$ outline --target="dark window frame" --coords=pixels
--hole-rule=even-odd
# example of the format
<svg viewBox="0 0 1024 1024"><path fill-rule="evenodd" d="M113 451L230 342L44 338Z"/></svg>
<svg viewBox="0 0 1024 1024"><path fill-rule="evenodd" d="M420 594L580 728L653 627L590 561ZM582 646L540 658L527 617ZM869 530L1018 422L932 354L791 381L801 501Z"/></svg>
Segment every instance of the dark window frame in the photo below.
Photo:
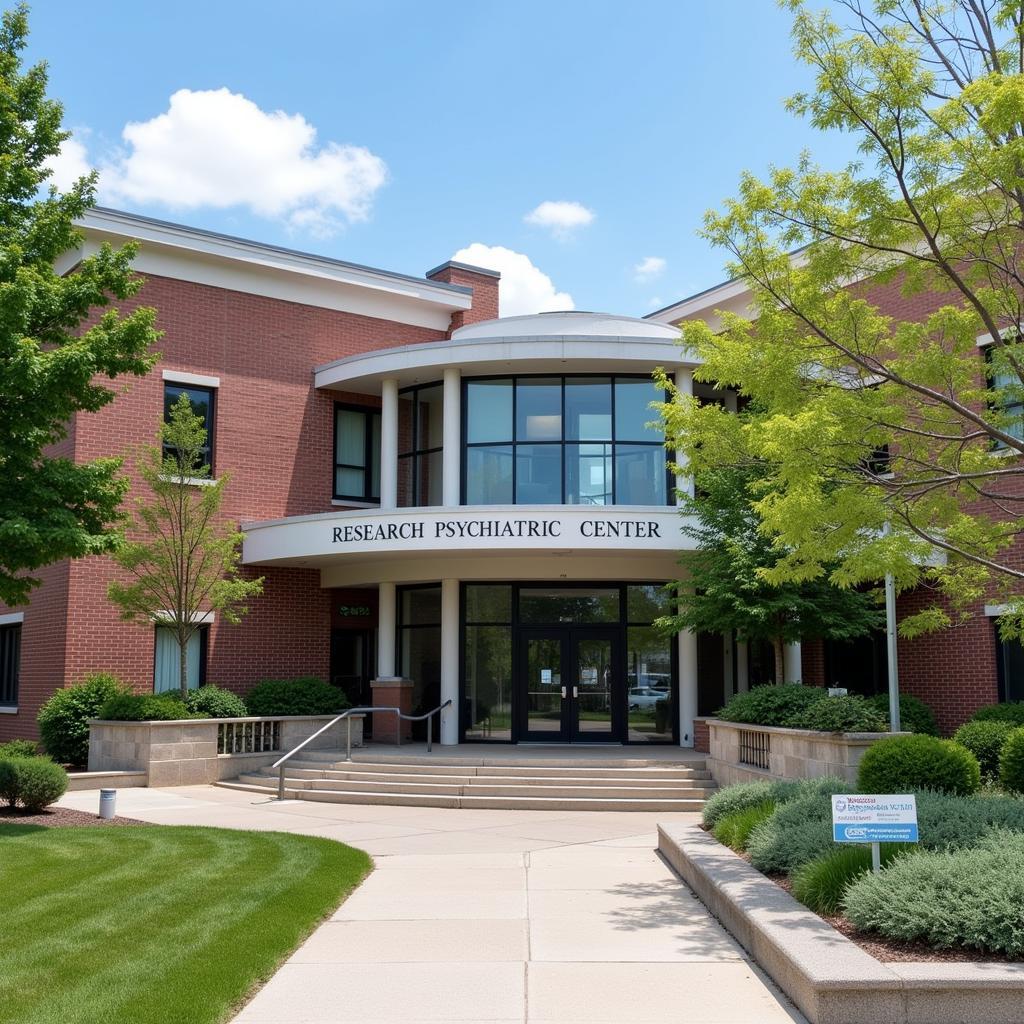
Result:
<svg viewBox="0 0 1024 1024"><path fill-rule="evenodd" d="M516 500L518 477L518 447L560 447L560 501L547 505L566 505L567 487L566 446L603 445L609 447L612 471L611 502L601 507L608 508L618 504L618 449L637 447L659 448L665 455L665 503L650 507L675 507L675 478L667 466L675 455L665 447L664 439L657 441L617 439L616 434L616 382L621 381L641 381L654 385L651 376L642 374L596 373L565 373L497 374L463 377L461 381L460 427L460 505L467 506L468 480L468 456L471 448L512 448L512 505L524 504ZM583 379L608 379L611 385L610 438L604 441L566 438L566 381ZM559 380L561 393L560 408L561 440L534 440L516 438L517 412L517 382L526 379ZM509 440L468 441L468 385L485 380L506 380L510 382L512 397L512 436ZM663 400L668 401L668 391L662 391Z"/></svg>
<svg viewBox="0 0 1024 1024"><path fill-rule="evenodd" d="M403 462L408 461L412 464L409 480L409 504L399 504L404 508L438 507L420 504L418 500L420 494L421 470L425 457L443 452L443 434L441 444L423 448L420 443L420 418L418 414L420 403L419 393L425 390L440 389L443 416L443 381L433 381L400 389L399 400L408 396L412 396L411 435L411 444L407 449L403 449L399 440L396 471L400 482Z"/></svg>
<svg viewBox="0 0 1024 1024"><path fill-rule="evenodd" d="M17 709L19 698L21 640L23 622L0 624L0 707Z"/></svg>
<svg viewBox="0 0 1024 1024"><path fill-rule="evenodd" d="M204 465L208 468L210 477L214 478L215 456L215 429L217 417L217 412L216 408L218 387L201 385L196 385L168 379L163 381L164 388L163 393L164 404L163 423L168 422L167 411L167 388L174 388L182 391L199 392L208 396L209 422L204 422L204 428L206 432L207 442L205 449L208 453L208 458ZM168 446L164 444L162 450L165 458L171 453Z"/></svg>
<svg viewBox="0 0 1024 1024"><path fill-rule="evenodd" d="M999 403L998 410L996 401L989 401L989 408L994 411L998 411L1013 416L1024 439L1024 394L1021 399L1005 403ZM998 345L991 341L982 346L984 363L984 370L987 384L990 389L996 388L993 370L993 355ZM994 438L991 443L994 450L1001 451L1008 450L1008 445ZM1003 339L1004 344L1011 344L1019 346L1024 355L1024 345L1019 338ZM1011 427L1007 432L1013 432Z"/></svg>
<svg viewBox="0 0 1024 1024"><path fill-rule="evenodd" d="M381 409L377 407L335 401L333 410L332 427L332 495L334 500L362 502L373 504L380 504L379 484L380 476L380 450L374 450L372 422L375 415L379 422L381 418ZM364 415L364 466L338 462L338 415L340 411L353 412ZM338 468L361 470L364 477L364 493L360 495L339 493L337 489ZM377 493L373 494L373 482L375 465L377 469ZM378 425L378 438L382 428Z"/></svg>
<svg viewBox="0 0 1024 1024"><path fill-rule="evenodd" d="M196 630L200 638L200 652L199 675L197 687L205 685L207 681L207 667L210 623L202 623L196 626ZM169 628L159 623L154 623L153 668L151 674L153 685L153 692L156 693L157 651L157 630ZM158 691L165 693L174 693L179 691L170 690L168 691Z"/></svg>

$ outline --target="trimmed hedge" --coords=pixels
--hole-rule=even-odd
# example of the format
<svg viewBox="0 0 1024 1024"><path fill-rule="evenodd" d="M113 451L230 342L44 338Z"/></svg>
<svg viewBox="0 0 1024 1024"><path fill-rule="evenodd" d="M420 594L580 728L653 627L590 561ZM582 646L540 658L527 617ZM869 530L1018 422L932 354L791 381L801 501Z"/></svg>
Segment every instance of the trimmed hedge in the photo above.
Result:
<svg viewBox="0 0 1024 1024"><path fill-rule="evenodd" d="M9 806L13 807L19 804L28 812L37 813L62 796L67 789L68 777L64 768L47 757L10 757L0 761L0 798Z"/></svg>
<svg viewBox="0 0 1024 1024"><path fill-rule="evenodd" d="M1000 779L1002 786L1010 792L1019 793L1024 793L1024 727L1012 731L1006 739L1002 748L1000 759Z"/></svg>
<svg viewBox="0 0 1024 1024"><path fill-rule="evenodd" d="M888 730L887 718L878 712L874 706L859 695L848 695L823 698L811 703L798 717L801 728L832 732L884 732Z"/></svg>
<svg viewBox="0 0 1024 1024"><path fill-rule="evenodd" d="M259 716L320 715L336 713L346 709L351 705L342 691L315 677L304 677L292 680L263 680L244 699L250 715Z"/></svg>
<svg viewBox="0 0 1024 1024"><path fill-rule="evenodd" d="M961 726L953 736L953 740L972 752L978 761L983 778L989 780L998 779L1000 772L1000 755L1004 744L1009 735L1016 728L1013 723L1000 720L982 720L980 721L969 721Z"/></svg>
<svg viewBox="0 0 1024 1024"><path fill-rule="evenodd" d="M88 760L89 736L88 720L100 717L99 713L105 702L117 695L129 692L127 685L110 673L97 673L86 677L82 682L57 690L41 707L37 719L44 748L55 761L75 765L86 765Z"/></svg>
<svg viewBox="0 0 1024 1024"><path fill-rule="evenodd" d="M1019 727L1024 727L1024 702L1009 702L984 706L975 711L971 717L970 721L1003 721L1010 722Z"/></svg>
<svg viewBox="0 0 1024 1024"><path fill-rule="evenodd" d="M899 698L901 731L907 731L917 734L939 736L939 731L936 719L932 710L925 702L914 696L901 694ZM879 693L866 700L881 713L888 729L889 723L889 698L887 693Z"/></svg>
<svg viewBox="0 0 1024 1024"><path fill-rule="evenodd" d="M237 694L212 684L208 684L189 691L185 705L191 714L207 718L222 719L247 716L249 712L244 701Z"/></svg>
<svg viewBox="0 0 1024 1024"><path fill-rule="evenodd" d="M793 724L812 703L827 698L825 689L793 684L757 686L746 692L734 695L716 715L720 720L770 726L801 727Z"/></svg>
<svg viewBox="0 0 1024 1024"><path fill-rule="evenodd" d="M115 696L105 702L96 718L113 721L168 721L204 717L190 712L186 706L178 697L165 694L135 694L127 693Z"/></svg>
<svg viewBox="0 0 1024 1024"><path fill-rule="evenodd" d="M33 741L21 739L14 739L0 744L0 759L15 757L33 757L39 754L37 744Z"/></svg>
<svg viewBox="0 0 1024 1024"><path fill-rule="evenodd" d="M1024 834L998 830L981 838L973 848L953 851L921 851L898 858L882 873L861 875L848 887L845 897L846 916L859 930L878 934L897 941L923 941L939 949L965 947L1017 957L1024 955L1024 928L1021 923L1021 908L1024 904Z"/></svg>
<svg viewBox="0 0 1024 1024"><path fill-rule="evenodd" d="M776 806L772 801L767 802L733 812L720 819L713 832L716 839L737 852L744 852L753 829L769 818L774 813Z"/></svg>
<svg viewBox="0 0 1024 1024"><path fill-rule="evenodd" d="M980 785L980 769L978 761L970 751L954 742L924 735L909 735L880 740L869 747L863 756L858 769L858 790L864 793L901 793L924 789L931 789L958 794L969 794L977 791Z"/></svg>

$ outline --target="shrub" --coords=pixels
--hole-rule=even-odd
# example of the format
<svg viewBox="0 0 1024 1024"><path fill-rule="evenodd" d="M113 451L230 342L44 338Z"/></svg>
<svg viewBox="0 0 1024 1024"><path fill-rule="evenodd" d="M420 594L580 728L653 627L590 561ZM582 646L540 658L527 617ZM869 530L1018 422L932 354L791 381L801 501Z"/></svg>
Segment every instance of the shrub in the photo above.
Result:
<svg viewBox="0 0 1024 1024"><path fill-rule="evenodd" d="M66 770L47 757L10 757L0 761L0 797L10 806L20 803L29 812L38 812L59 798L67 790L68 780Z"/></svg>
<svg viewBox="0 0 1024 1024"><path fill-rule="evenodd" d="M900 694L899 699L901 731L907 731L918 734L938 736L939 732L937 722L931 708L923 701L916 697ZM888 727L889 721L889 697L887 693L880 693L867 699L882 715Z"/></svg>
<svg viewBox="0 0 1024 1024"><path fill-rule="evenodd" d="M834 849L831 821L831 801L828 796L812 794L790 801L777 808L773 815L753 829L748 839L747 848L752 864L762 871L772 873L786 873Z"/></svg>
<svg viewBox="0 0 1024 1024"><path fill-rule="evenodd" d="M190 691L185 703L189 712L207 718L222 718L245 717L249 712L242 698L231 691L209 684Z"/></svg>
<svg viewBox="0 0 1024 1024"><path fill-rule="evenodd" d="M734 812L720 819L713 831L715 839L739 853L746 850L748 839L753 829L767 819L774 812L776 805L770 801L766 802Z"/></svg>
<svg viewBox="0 0 1024 1024"><path fill-rule="evenodd" d="M305 677L292 680L263 680L246 696L245 701L249 714L259 716L317 715L329 714L345 710L349 704L343 692L321 680L313 677Z"/></svg>
<svg viewBox="0 0 1024 1024"><path fill-rule="evenodd" d="M813 702L793 719L800 724L796 727L832 732L878 732L887 730L887 721L874 706L858 695L826 697Z"/></svg>
<svg viewBox="0 0 1024 1024"><path fill-rule="evenodd" d="M1024 904L1024 834L998 830L981 838L972 849L948 851L921 851L896 859L883 873L861 875L847 889L845 899L846 917L859 929L899 941L922 940L937 948L965 947L1017 957L1024 955L1024 930L1021 926L1021 908Z"/></svg>
<svg viewBox="0 0 1024 1024"><path fill-rule="evenodd" d="M55 761L75 765L85 765L88 760L89 733L88 720L100 717L99 712L105 702L119 693L128 692L127 686L115 676L107 673L97 673L87 677L80 683L58 690L42 705L37 718L44 747Z"/></svg>
<svg viewBox="0 0 1024 1024"><path fill-rule="evenodd" d="M1024 702L1010 702L985 706L975 711L970 720L975 721L1004 721L1013 723L1016 727L1024 727Z"/></svg>
<svg viewBox="0 0 1024 1024"><path fill-rule="evenodd" d="M1013 723L1000 720L968 721L958 729L953 738L955 742L971 751L978 760L982 775L985 779L995 779L999 777L1000 769L1000 754L1007 737L1015 728Z"/></svg>
<svg viewBox="0 0 1024 1024"><path fill-rule="evenodd" d="M176 697L163 694L138 694L124 693L110 698L100 709L99 718L114 721L167 721L199 717L191 713L183 702Z"/></svg>
<svg viewBox="0 0 1024 1024"><path fill-rule="evenodd" d="M831 915L839 912L842 908L846 890L852 881L872 868L872 854L868 848L858 845L843 845L796 868L792 875L792 892L795 898L817 913ZM883 864L888 864L898 855L914 848L909 844L881 844L880 855Z"/></svg>
<svg viewBox="0 0 1024 1024"><path fill-rule="evenodd" d="M764 781L734 784L714 793L707 799L703 812L703 822L706 827L713 830L719 820L729 814L768 802L779 804L807 795L851 792L851 785L838 777L825 776L811 779Z"/></svg>
<svg viewBox="0 0 1024 1024"><path fill-rule="evenodd" d="M858 789L865 793L903 793L921 789L930 789L959 794L969 794L977 791L980 785L980 769L977 759L969 750L952 741L924 735L895 736L875 742L864 754L858 769Z"/></svg>
<svg viewBox="0 0 1024 1024"><path fill-rule="evenodd" d="M1001 751L1000 764L1000 780L1003 787L1011 792L1024 793L1024 727L1012 731L1007 738Z"/></svg>
<svg viewBox="0 0 1024 1024"><path fill-rule="evenodd" d="M1024 833L1024 801L1011 796L973 796L965 797L933 792L919 792L916 798L921 847L937 849L971 847L979 836L1001 829Z"/></svg>
<svg viewBox="0 0 1024 1024"><path fill-rule="evenodd" d="M734 695L717 714L718 718L728 721L773 726L789 726L811 704L828 696L825 690L794 683L753 687L747 692Z"/></svg>
<svg viewBox="0 0 1024 1024"><path fill-rule="evenodd" d="M21 739L14 739L0 744L0 758L21 757L32 757L38 755L37 744L33 741Z"/></svg>

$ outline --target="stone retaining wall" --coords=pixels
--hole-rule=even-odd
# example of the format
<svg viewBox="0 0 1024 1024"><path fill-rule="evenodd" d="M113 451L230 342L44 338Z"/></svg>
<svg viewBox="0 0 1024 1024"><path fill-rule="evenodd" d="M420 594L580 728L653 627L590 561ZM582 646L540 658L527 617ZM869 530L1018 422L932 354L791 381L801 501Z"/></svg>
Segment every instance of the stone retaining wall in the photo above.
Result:
<svg viewBox="0 0 1024 1024"><path fill-rule="evenodd" d="M202 784L235 777L271 764L336 716L267 717L131 722L94 720L90 722L89 772L144 771L150 787ZM218 753L218 729L224 724L276 723L280 725L277 749L258 752ZM307 746L305 750L345 750L347 722L351 721L352 747L362 746L363 715L357 715L339 722Z"/></svg>

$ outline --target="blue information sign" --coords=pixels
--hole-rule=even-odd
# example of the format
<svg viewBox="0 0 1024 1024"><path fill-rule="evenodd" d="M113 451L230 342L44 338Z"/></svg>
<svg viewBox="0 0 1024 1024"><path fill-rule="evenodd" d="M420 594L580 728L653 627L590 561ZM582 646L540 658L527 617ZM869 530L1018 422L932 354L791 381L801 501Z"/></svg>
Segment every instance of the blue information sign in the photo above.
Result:
<svg viewBox="0 0 1024 1024"><path fill-rule="evenodd" d="M913 843L918 842L918 827L916 823L897 824L893 823L867 823L861 824L833 823L833 838L835 842L844 843L908 842Z"/></svg>

